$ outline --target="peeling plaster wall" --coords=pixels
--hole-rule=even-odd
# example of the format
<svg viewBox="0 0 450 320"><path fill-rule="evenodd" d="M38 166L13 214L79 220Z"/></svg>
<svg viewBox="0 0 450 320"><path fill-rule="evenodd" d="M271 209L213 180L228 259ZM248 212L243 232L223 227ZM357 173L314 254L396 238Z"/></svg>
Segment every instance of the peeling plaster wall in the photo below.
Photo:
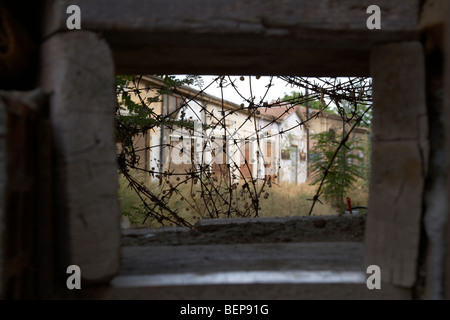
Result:
<svg viewBox="0 0 450 320"><path fill-rule="evenodd" d="M280 181L294 184L298 184L306 182L307 175L306 146L306 134L303 126L298 126L302 121L297 113L291 113L283 122L280 128L282 130L289 129L295 127L294 129L282 135L281 136L281 150L290 150L290 159L280 159ZM303 159L301 154L305 155Z"/></svg>

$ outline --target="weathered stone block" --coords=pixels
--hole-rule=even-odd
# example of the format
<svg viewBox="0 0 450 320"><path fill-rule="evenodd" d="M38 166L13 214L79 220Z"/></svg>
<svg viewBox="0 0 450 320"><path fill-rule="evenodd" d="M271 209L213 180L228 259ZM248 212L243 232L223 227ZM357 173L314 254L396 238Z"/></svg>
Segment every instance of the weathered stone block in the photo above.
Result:
<svg viewBox="0 0 450 320"><path fill-rule="evenodd" d="M406 42L378 46L373 49L371 55L371 72L373 79L373 102L374 106L373 115L375 121L373 121L373 135L374 139L386 140L399 139L416 139L427 133L420 130L421 119L426 113L426 106L424 84L425 78L423 48L419 42Z"/></svg>
<svg viewBox="0 0 450 320"><path fill-rule="evenodd" d="M369 213L367 218L365 243L366 265L374 264L380 266L382 273L382 281L408 287L412 286L416 277L416 267L420 234L420 222L422 207L423 186L424 182L422 156L416 141L384 142L374 141L372 148L372 167L370 187Z"/></svg>
<svg viewBox="0 0 450 320"><path fill-rule="evenodd" d="M162 0L130 0L125 3L119 0L79 0L69 2L81 7L81 29L101 32L112 47L119 72L129 74L156 73L243 74L321 76L368 76L368 55L373 44L420 39L417 31L419 0L378 0L376 4L382 8L382 28L375 31L367 28L366 22L369 16L366 11L371 2L355 0L342 0L335 2L324 0L309 1L305 0L253 0L249 1L231 0L197 0L193 1L177 0L168 1ZM47 16L42 19L45 23L44 36L66 30L68 0L48 0Z"/></svg>
<svg viewBox="0 0 450 320"><path fill-rule="evenodd" d="M246 34L263 34L270 31L276 35L285 35L292 32L304 30L351 31L355 30L369 34L370 30L366 26L366 21L369 15L365 12L370 3L364 4L357 0L341 0L335 5L326 0L309 1L305 0L289 0L281 2L276 0L252 0L248 1L230 0L225 2L220 0L196 0L188 2L184 0L173 0L169 2L162 0L129 0L126 4L118 0L76 0L69 3L79 5L82 12L82 28L92 30L110 31L115 30L142 32L192 32L200 34L208 33L225 34L233 33ZM379 32L388 31L392 32L403 31L410 31L416 27L418 20L417 10L420 4L418 0L399 0L395 2L388 0L378 0L377 5L381 7L383 11L382 28ZM46 35L56 31L66 30L67 8L69 4L67 0L48 1L48 12L45 29ZM349 36L341 32L335 36L344 37ZM299 36L307 37L308 35L295 34ZM133 38L127 41L137 41Z"/></svg>
<svg viewBox="0 0 450 320"><path fill-rule="evenodd" d="M366 227L365 250L365 265L377 264L381 267L382 281L403 287L412 287L416 279L417 261L419 252L420 226L423 205L425 173L428 160L428 151L427 142L428 136L425 94L425 78L423 50L420 43L407 42L377 46L371 52L371 70L373 78L373 95L374 99L372 153L369 211Z"/></svg>
<svg viewBox="0 0 450 320"><path fill-rule="evenodd" d="M96 34L83 31L74 31L54 35L44 42L41 49L41 58L40 83L43 89L50 94L50 109L56 157L56 197L61 245L59 257L65 256L62 260L59 272L64 275L68 264L80 265L82 278L88 281L101 281L108 280L118 272L120 248L120 219L117 195L117 175L114 138L114 111L115 106L114 83L114 64L108 45Z"/></svg>

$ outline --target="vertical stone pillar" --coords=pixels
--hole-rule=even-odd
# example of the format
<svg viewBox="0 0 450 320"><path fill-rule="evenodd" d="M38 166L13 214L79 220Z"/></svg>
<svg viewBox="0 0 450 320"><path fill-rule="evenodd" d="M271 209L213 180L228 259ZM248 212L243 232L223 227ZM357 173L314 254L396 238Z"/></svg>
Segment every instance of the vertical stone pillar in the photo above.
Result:
<svg viewBox="0 0 450 320"><path fill-rule="evenodd" d="M372 162L369 207L366 229L365 246L365 265L380 265L383 282L405 287L411 287L415 284L420 237L420 223L422 211L423 190L428 153L426 144L427 130L424 61L422 45L417 42L404 42L377 46L372 50L370 64L373 81L373 95L374 99L372 149Z"/></svg>
<svg viewBox="0 0 450 320"><path fill-rule="evenodd" d="M46 233L37 226L40 220L48 222L47 218L51 213L51 208L45 205L50 204L48 188L42 184L40 179L45 177L46 167L41 160L41 155L51 150L50 145L44 145L45 140L36 138L45 136L44 127L39 121L44 119L41 112L45 105L45 100L41 91L37 89L29 92L7 91L0 91L0 297L7 299L31 299L36 298L38 294L50 295L51 282L52 260L52 247L37 248L37 243L46 243L51 235L51 223L45 228ZM43 282L47 286L39 287ZM46 263L45 268L41 267Z"/></svg>
<svg viewBox="0 0 450 320"><path fill-rule="evenodd" d="M448 78L449 74L448 65L449 61L448 48L450 35L448 19L450 6L447 0L425 0L420 13L419 29L422 33L426 53L427 83L427 102L430 130L430 157L425 196L426 200L423 220L424 234L422 261L425 276L423 296L428 299L442 299L445 295L445 278L450 266L450 261L446 262L446 250L448 253L450 246L450 227L448 223L449 210L448 199L449 194L448 169L450 156L449 133L450 116L448 95L450 91Z"/></svg>
<svg viewBox="0 0 450 320"><path fill-rule="evenodd" d="M443 81L444 87L444 112L445 136L445 143L447 154L447 168L450 168L450 19L449 21L450 13L450 3L445 0L444 21L443 51L444 55L444 77ZM444 269L445 270L444 297L450 300L450 212L447 210L447 220L445 253L446 257ZM450 174L447 170L447 197L450 197L450 186L448 180L450 178Z"/></svg>
<svg viewBox="0 0 450 320"><path fill-rule="evenodd" d="M81 276L85 283L107 281L118 272L120 261L120 218L117 191L118 186L114 136L114 113L115 107L114 78L115 74L112 54L106 42L93 32L74 30L54 34L42 44L40 55L40 85L50 96L50 113L53 132L53 139L56 162L54 170L57 235L59 241L57 275L67 278L66 269L70 264L78 265L81 269Z"/></svg>
<svg viewBox="0 0 450 320"><path fill-rule="evenodd" d="M5 254L5 211L7 180L7 113L7 109L5 104L0 102L0 300L5 299L4 284L4 265L6 260L4 256Z"/></svg>

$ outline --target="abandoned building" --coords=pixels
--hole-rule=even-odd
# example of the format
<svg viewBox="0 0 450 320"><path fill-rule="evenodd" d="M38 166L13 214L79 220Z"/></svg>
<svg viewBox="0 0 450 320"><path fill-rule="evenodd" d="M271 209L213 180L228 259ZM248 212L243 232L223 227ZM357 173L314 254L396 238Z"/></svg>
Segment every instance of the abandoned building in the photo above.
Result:
<svg viewBox="0 0 450 320"><path fill-rule="evenodd" d="M150 104L156 114L170 115L174 119L180 121L182 117L199 125L197 131L192 134L178 127L166 128L162 126L149 130L135 139L135 149L139 151L141 167L148 170L160 172L185 173L194 165L208 164L216 175L222 175L230 163L239 165L239 171L235 175L237 180L241 174L245 178L256 177L260 179L271 175L279 184L284 182L298 184L306 181L306 155L307 137L304 127L308 126L304 115L297 106L282 105L274 108L258 108L259 112L253 115L239 105L205 93L188 86L177 88L177 94L164 94L159 102ZM153 89L141 94L143 99L155 95L154 90L163 87L163 79L153 76L143 76L140 80L139 87ZM281 130L296 127L286 135L280 135ZM289 151L289 159L281 156ZM179 150L184 150L184 154L180 154ZM169 143L173 147L166 147Z"/></svg>
<svg viewBox="0 0 450 320"><path fill-rule="evenodd" d="M194 165L209 164L213 172L219 176L223 174L227 164L239 164L239 172L234 175L238 178L241 174L245 178L255 177L261 179L271 175L277 183L301 184L307 181L307 158L310 153L308 149L315 145L313 134L330 131L342 132L342 119L338 115L327 113L314 117L318 111L310 109L310 119L306 122L306 108L285 103L277 103L269 108L260 106L257 113L253 114L238 104L210 95L188 86L182 86L171 94L163 94L159 101L149 105L157 115L170 115L171 119L179 120L184 119L202 125L196 133L190 133L178 127L170 128L159 126L137 136L135 140L135 148L138 152L141 168L158 174L166 171L173 173L185 173ZM163 78L147 75L139 78L140 98L133 97L136 102L156 95L155 91L164 87ZM365 142L369 139L369 129L358 125L351 135L350 140L358 139ZM351 124L347 123L343 129L350 130ZM202 142L212 138L208 145ZM179 150L184 150L184 154L179 155ZM258 133L259 141L255 138ZM205 130L205 125L210 130ZM286 130L286 134L280 134ZM153 180L157 179L153 174Z"/></svg>
<svg viewBox="0 0 450 320"><path fill-rule="evenodd" d="M122 1L116 0L50 0L31 2L24 11L22 2L1 1L0 108L0 299L301 299L450 299L450 221L449 217L450 114L450 2L445 0L362 1L358 0L275 1L147 0ZM125 245L120 223L114 131L114 79L116 74L178 74L295 75L306 77L373 77L373 112L369 211L364 222L364 235L360 242L350 238L333 241L283 241L265 234L276 226L278 234L290 230L294 236L316 236L333 224L345 223L347 217L310 217L304 220L252 219L223 225L223 221L201 222L193 232L206 231L211 237L207 244L163 246ZM244 227L241 234L259 234L258 243L217 243L214 229ZM365 284L372 265L381 269L381 289L371 288ZM379 28L369 27L367 8L375 3L381 12ZM80 269L81 289L66 284L74 265ZM80 22L74 24L69 4L81 10ZM135 237L153 238L154 234L147 230ZM195 251L201 259L187 259Z"/></svg>
<svg viewBox="0 0 450 320"><path fill-rule="evenodd" d="M311 119L309 122L309 146L311 149L314 145L314 140L310 137L315 134L332 130L336 132L342 132L342 119L340 116L330 113L325 112L319 117L313 117L318 111L313 109L309 109ZM357 126L352 133L350 139L357 139L363 141L368 141L370 138L370 129L366 127L361 126ZM344 130L349 131L351 126L346 122ZM301 111L306 115L306 108L302 106Z"/></svg>

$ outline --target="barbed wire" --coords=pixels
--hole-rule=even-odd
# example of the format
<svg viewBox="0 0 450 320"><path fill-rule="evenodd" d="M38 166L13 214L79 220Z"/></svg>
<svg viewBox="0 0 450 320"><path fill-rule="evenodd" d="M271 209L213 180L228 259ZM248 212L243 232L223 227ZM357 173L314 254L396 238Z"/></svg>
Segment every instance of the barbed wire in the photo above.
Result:
<svg viewBox="0 0 450 320"><path fill-rule="evenodd" d="M267 189L276 183L276 173L262 177L252 171L252 166L242 147L232 151L227 144L235 145L256 142L256 161L265 161L267 156L263 150L263 140L285 135L297 128L305 126L310 120L322 117L324 112L329 112L334 104L337 113L344 123L351 125L351 129L342 139L335 153L344 145L351 132L359 125L364 122L371 109L371 79L358 77L348 78L309 78L281 76L276 78L300 94L289 97L280 97L271 101L265 101L273 85L274 77L268 77L265 93L257 100L252 94L252 78L248 77L249 96L244 95L230 76L218 76L198 90L190 88L187 95L185 83L167 81L157 84L148 83L142 75L129 78L125 84L117 86L118 105L117 103L116 129L118 140L118 165L120 173L126 178L130 187L138 194L145 212L144 222L149 218L163 225L170 224L192 227L192 223L182 216L179 208L174 207L171 201L176 196L185 206L184 210L193 211L191 215L200 218L235 217L257 217L260 210L260 197L268 197ZM142 168L139 153L148 152L157 148L163 148L173 155L178 154L190 156L190 165L184 167L183 171L161 163L165 159L159 159L159 165L146 169ZM266 131L300 106L308 107L312 103L316 108L313 113L309 112L296 124L278 131ZM164 113L158 112L152 106L161 100L144 97L150 92L155 92L160 96L165 94L175 97L181 101L172 111ZM135 137L140 134L161 132L163 127L166 132L162 143L136 148L134 142ZM212 86L218 86L221 92L218 115L201 103L203 97L207 96L206 90ZM130 96L134 97L146 121L128 121L126 114L131 110L124 110L123 105ZM191 138L198 138L198 131L217 134L221 132L224 139L220 141L204 141L196 153L185 148L192 148L195 152L197 146L192 147ZM227 97L223 90L230 87L242 98L243 103L232 107L226 106ZM226 158L226 163L221 163L217 166L219 154L215 154L209 159L205 159L204 155L214 142L217 150L222 148L221 156ZM175 145L165 142L165 138L180 131L188 134L188 138ZM274 108L282 110L258 127L257 122L262 113ZM145 176L158 181L158 187L154 188L133 176L134 172L141 172ZM236 114L240 114L244 120L234 129L227 125L227 119ZM328 167L314 197L309 214L311 214L316 203L320 198L322 186L330 167ZM253 131L244 137L235 135L245 126L252 122ZM196 118L185 119L187 112ZM202 154L202 159L196 159L195 154ZM238 155L242 163L235 163ZM201 111L197 113L194 107Z"/></svg>

